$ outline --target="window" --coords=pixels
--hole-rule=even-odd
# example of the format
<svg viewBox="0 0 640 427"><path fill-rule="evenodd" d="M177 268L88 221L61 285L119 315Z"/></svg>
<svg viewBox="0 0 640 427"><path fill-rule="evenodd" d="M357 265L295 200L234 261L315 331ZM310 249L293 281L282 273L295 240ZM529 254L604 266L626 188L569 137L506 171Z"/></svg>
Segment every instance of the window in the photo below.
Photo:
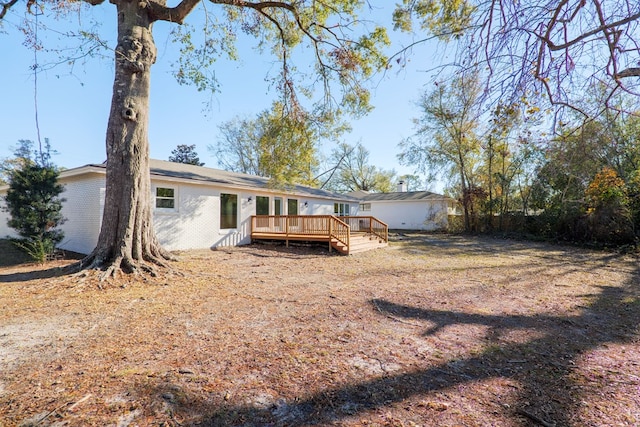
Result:
<svg viewBox="0 0 640 427"><path fill-rule="evenodd" d="M350 207L349 204L341 203L334 203L334 214L338 216L349 216L350 211Z"/></svg>
<svg viewBox="0 0 640 427"><path fill-rule="evenodd" d="M175 190L172 188L168 188L156 187L156 208L167 209L175 209Z"/></svg>
<svg viewBox="0 0 640 427"><path fill-rule="evenodd" d="M364 203L360 204L360 210L363 211L371 211L371 203Z"/></svg>
<svg viewBox="0 0 640 427"><path fill-rule="evenodd" d="M298 215L298 203L297 199L288 199L287 202L287 214L290 215Z"/></svg>
<svg viewBox="0 0 640 427"><path fill-rule="evenodd" d="M280 198L275 198L274 201L274 215L278 215L276 216L282 215L282 199Z"/></svg>
<svg viewBox="0 0 640 427"><path fill-rule="evenodd" d="M256 215L269 215L269 197L261 196L257 196L256 199Z"/></svg>
<svg viewBox="0 0 640 427"><path fill-rule="evenodd" d="M220 229L230 229L237 228L237 218L238 196L235 194L225 194L223 192L220 196L221 205L220 206Z"/></svg>

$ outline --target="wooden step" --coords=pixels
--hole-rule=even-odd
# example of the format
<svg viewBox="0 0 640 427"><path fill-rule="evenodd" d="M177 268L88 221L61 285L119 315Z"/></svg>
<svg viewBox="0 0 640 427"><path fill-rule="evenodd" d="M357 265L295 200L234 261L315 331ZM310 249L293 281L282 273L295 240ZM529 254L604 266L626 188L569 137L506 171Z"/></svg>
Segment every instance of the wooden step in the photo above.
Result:
<svg viewBox="0 0 640 427"><path fill-rule="evenodd" d="M386 247L388 243L381 241L377 236L366 236L362 235L360 236L351 236L349 242L349 246L348 253L351 254L368 251L379 248ZM341 253L346 254L347 250L346 246L340 242L334 242L332 245L335 249Z"/></svg>
<svg viewBox="0 0 640 427"><path fill-rule="evenodd" d="M365 242L359 242L350 245L349 254L352 254L367 251L384 247L388 245L385 243L381 243L376 240L370 240Z"/></svg>

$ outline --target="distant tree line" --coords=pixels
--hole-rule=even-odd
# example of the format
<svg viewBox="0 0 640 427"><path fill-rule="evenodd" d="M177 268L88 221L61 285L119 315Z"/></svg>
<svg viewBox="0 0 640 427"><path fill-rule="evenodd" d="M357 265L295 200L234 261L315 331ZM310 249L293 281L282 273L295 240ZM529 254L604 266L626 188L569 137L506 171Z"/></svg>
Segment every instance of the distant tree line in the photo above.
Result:
<svg viewBox="0 0 640 427"><path fill-rule="evenodd" d="M509 104L497 103L487 107L487 99L482 96L482 86L477 75L472 74L459 77L449 82L435 84L433 89L426 92L420 103L421 116L415 119L417 133L401 142L400 162L407 165L417 165L419 170L432 176L437 175L447 177L447 192L460 201L464 212L459 228L468 232L516 232L542 238L605 245L627 245L637 242L640 230L640 111L633 108L633 97L618 95L609 100L610 107L605 109L596 118L586 118L577 112L565 115L561 121L525 98ZM597 90L593 95L593 103L598 103Z"/></svg>

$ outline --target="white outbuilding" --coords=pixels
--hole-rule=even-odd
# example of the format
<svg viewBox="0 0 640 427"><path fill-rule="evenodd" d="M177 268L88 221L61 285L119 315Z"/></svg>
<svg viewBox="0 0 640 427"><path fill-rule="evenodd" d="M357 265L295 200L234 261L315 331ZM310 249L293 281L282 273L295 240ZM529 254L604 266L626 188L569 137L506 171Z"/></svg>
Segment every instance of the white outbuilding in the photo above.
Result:
<svg viewBox="0 0 640 427"><path fill-rule="evenodd" d="M406 191L405 183L399 182L398 191L387 193L370 193L361 191L350 193L349 195L360 199L359 215L371 215L386 223L389 229L434 231L447 229L449 224L449 217L461 214L457 199L427 191Z"/></svg>

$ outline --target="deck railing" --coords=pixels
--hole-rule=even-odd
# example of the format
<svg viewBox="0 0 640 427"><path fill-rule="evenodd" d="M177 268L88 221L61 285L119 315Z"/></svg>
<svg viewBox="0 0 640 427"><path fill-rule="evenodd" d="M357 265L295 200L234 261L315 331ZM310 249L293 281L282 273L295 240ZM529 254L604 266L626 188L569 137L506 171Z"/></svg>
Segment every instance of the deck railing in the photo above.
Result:
<svg viewBox="0 0 640 427"><path fill-rule="evenodd" d="M365 232L376 236L385 242L388 242L388 225L385 223L372 216L341 216L340 219L349 225L352 232Z"/></svg>
<svg viewBox="0 0 640 427"><path fill-rule="evenodd" d="M251 217L251 234L252 238L277 238L286 240L288 245L288 240L303 240L307 238L310 240L325 240L329 241L331 249L331 243L336 241L341 243L348 248L350 241L350 234L349 225L335 216L329 215L257 215Z"/></svg>
<svg viewBox="0 0 640 427"><path fill-rule="evenodd" d="M329 224L329 235L331 239L334 239L342 243L346 248L350 248L350 229L349 225L338 218L334 216L329 216L330 219ZM330 249L332 246L330 243Z"/></svg>

